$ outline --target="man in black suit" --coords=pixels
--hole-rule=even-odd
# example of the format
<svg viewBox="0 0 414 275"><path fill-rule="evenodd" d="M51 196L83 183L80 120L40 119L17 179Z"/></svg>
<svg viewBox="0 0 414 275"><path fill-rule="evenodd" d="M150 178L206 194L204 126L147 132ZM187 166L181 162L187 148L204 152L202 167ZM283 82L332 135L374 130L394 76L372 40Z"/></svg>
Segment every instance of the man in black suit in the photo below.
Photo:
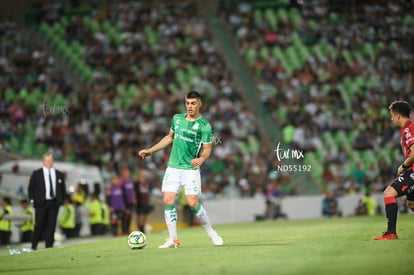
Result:
<svg viewBox="0 0 414 275"><path fill-rule="evenodd" d="M47 153L42 157L43 167L33 172L30 178L28 189L29 198L32 203L35 210L35 226L32 239L32 249L36 251L39 240L44 234L45 240L45 247L49 249L53 247L57 216L59 208L63 203L66 192L65 178L63 173L53 168L54 159L52 155Z"/></svg>

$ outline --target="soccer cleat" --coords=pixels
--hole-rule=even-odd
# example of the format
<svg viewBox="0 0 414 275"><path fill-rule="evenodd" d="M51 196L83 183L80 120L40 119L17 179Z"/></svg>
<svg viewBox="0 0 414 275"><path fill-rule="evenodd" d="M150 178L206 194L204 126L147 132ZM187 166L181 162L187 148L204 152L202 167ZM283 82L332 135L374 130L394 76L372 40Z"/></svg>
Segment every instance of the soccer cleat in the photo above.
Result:
<svg viewBox="0 0 414 275"><path fill-rule="evenodd" d="M379 236L377 236L373 239L378 240L394 240L398 239L398 238L397 234L394 233L384 232L383 235Z"/></svg>
<svg viewBox="0 0 414 275"><path fill-rule="evenodd" d="M159 246L159 248L178 248L180 244L180 242L177 238L177 240L167 239L165 243L164 244Z"/></svg>
<svg viewBox="0 0 414 275"><path fill-rule="evenodd" d="M217 246L222 246L224 242L223 239L216 233L214 233L210 235L210 238L214 245Z"/></svg>

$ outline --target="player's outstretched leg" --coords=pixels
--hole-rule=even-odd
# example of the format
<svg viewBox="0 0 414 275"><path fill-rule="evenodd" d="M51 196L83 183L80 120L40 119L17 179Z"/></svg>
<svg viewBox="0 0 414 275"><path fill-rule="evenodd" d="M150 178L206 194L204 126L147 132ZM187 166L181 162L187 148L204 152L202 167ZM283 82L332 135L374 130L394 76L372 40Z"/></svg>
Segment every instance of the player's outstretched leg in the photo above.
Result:
<svg viewBox="0 0 414 275"><path fill-rule="evenodd" d="M205 230L207 234L215 246L222 246L224 242L223 241L223 240L212 227L208 216L207 213L202 205L201 205L199 201L195 208L191 208L193 212L196 216Z"/></svg>

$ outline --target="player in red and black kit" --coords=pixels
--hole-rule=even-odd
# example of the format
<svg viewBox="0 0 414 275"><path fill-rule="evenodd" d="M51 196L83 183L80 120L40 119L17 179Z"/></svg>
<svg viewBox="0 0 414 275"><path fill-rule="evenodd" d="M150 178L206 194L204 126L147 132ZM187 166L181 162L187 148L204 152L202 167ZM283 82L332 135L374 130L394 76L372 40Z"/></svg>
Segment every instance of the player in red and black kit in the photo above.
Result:
<svg viewBox="0 0 414 275"><path fill-rule="evenodd" d="M397 197L400 197L406 195L407 199L407 206L414 212L414 123L409 118L411 110L411 106L406 101L394 101L389 107L390 114L393 125L401 129L401 144L405 159L398 168L397 173L398 177L384 190L384 201L388 229L383 235L375 237L375 240L393 240L398 239L396 231L396 225L398 213Z"/></svg>
<svg viewBox="0 0 414 275"><path fill-rule="evenodd" d="M134 184L137 200L136 209L138 229L145 234L145 227L147 220L148 214L152 211L154 207L150 203L150 193L151 185L147 179L147 173L143 170L137 169L138 180L134 182Z"/></svg>

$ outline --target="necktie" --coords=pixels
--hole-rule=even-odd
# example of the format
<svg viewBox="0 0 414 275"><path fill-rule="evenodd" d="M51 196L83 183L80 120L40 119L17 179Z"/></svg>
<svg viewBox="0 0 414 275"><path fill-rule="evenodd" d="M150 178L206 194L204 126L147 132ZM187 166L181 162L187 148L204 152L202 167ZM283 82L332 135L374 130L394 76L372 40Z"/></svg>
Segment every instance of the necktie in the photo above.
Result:
<svg viewBox="0 0 414 275"><path fill-rule="evenodd" d="M49 169L49 195L52 200L54 197L54 192L53 187L51 174Z"/></svg>

